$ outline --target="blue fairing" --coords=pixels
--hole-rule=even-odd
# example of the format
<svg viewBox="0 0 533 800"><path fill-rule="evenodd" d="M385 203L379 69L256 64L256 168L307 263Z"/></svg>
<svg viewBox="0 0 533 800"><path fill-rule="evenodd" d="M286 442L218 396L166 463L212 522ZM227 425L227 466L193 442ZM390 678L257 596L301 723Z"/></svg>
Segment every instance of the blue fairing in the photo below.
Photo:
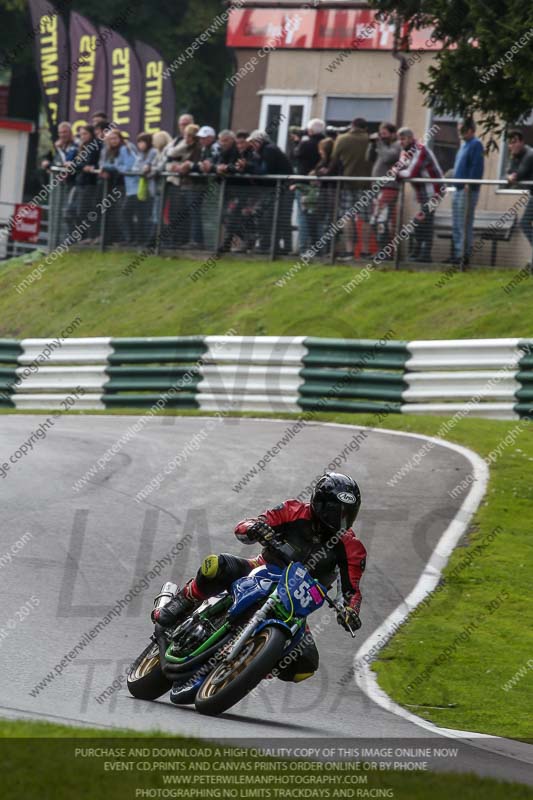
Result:
<svg viewBox="0 0 533 800"><path fill-rule="evenodd" d="M194 680L189 679L180 685L179 681L175 681L170 692L170 699L174 704L181 705L193 704L200 687L204 681L206 676L202 675Z"/></svg>
<svg viewBox="0 0 533 800"><path fill-rule="evenodd" d="M293 616L305 617L315 611L323 604L327 589L313 578L302 564L294 561L286 570L282 580L278 584L278 595L285 608Z"/></svg>
<svg viewBox="0 0 533 800"><path fill-rule="evenodd" d="M231 587L231 591L234 601L228 612L228 616L231 618L239 615L252 605L260 601L271 593L273 586L277 585L283 570L274 565L267 565L255 571L253 575L247 576L234 581Z"/></svg>

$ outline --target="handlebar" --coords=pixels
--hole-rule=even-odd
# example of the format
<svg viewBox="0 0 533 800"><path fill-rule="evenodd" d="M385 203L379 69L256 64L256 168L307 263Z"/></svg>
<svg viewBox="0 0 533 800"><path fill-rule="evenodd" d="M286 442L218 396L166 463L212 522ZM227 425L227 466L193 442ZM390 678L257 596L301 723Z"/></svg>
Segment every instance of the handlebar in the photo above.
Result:
<svg viewBox="0 0 533 800"><path fill-rule="evenodd" d="M275 536L275 532L271 529L273 536L261 536L258 540L260 544L273 550L283 563L287 566L292 562L296 560L297 555L292 546L286 542L282 542ZM330 598L327 592L324 598L329 607L337 614L343 611L343 607ZM357 632L350 627L349 631L353 639ZM307 569L308 567L304 561L303 566Z"/></svg>

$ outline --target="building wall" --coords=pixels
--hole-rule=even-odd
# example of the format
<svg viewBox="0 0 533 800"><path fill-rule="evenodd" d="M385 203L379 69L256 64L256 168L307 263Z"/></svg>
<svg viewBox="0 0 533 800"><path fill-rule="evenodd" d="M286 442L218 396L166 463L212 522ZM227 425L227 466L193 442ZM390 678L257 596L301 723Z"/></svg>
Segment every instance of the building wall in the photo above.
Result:
<svg viewBox="0 0 533 800"><path fill-rule="evenodd" d="M339 52L280 49L272 52L262 60L254 72L242 79L236 88L233 117L233 127L253 128L258 124L262 97L256 93L263 90L273 93L293 91L296 95L300 92L313 90L311 116L324 117L327 97L337 96L358 97L393 97L391 120L396 120L399 79L399 62L388 51L354 51L339 61ZM434 57L430 52L414 56L404 76L405 101L402 124L412 127L417 137L423 137L433 123L431 112L424 104L424 97L419 88L420 82L427 79L427 70ZM481 188L477 209L495 211L503 214L511 208L523 193L504 191L495 186ZM519 266L531 259L531 251L523 235L516 229L510 244L498 243L498 262L505 263L515 262ZM501 152L492 152L485 160L485 179L498 179L500 174ZM436 240L435 257L447 257L449 248L447 240ZM406 193L406 215L415 211L414 192L408 187ZM490 258L490 243L485 243L475 260L487 264ZM237 51L241 65L258 53L251 50ZM451 208L453 193L449 193L442 205L443 210ZM519 207L519 217L523 210ZM336 58L337 66L333 68Z"/></svg>
<svg viewBox="0 0 533 800"><path fill-rule="evenodd" d="M258 127L261 105L261 97L259 93L265 86L268 61L268 56L259 62L253 71L248 73L235 84L232 117L232 127L234 131L242 129L251 131ZM257 51L253 50L241 49L243 50L235 50L237 64L236 73L253 57L257 55Z"/></svg>

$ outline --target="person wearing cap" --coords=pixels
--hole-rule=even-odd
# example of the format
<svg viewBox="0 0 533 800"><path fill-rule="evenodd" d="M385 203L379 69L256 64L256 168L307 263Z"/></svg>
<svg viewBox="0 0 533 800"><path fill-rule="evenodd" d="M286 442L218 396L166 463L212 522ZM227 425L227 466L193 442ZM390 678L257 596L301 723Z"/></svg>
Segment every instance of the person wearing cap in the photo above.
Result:
<svg viewBox="0 0 533 800"><path fill-rule="evenodd" d="M215 130L210 126L205 125L199 128L198 134L201 150L198 162L191 166L191 173L209 174L215 171L215 164L220 152L220 146L218 142Z"/></svg>
<svg viewBox="0 0 533 800"><path fill-rule="evenodd" d="M255 152L255 158L252 164L254 175L292 175L292 170L290 162L286 154L276 145L272 142L266 131L255 129L248 138ZM291 219L293 198L288 181L281 184L276 250L280 253L289 253L291 249L291 240L292 232ZM259 218L259 251L268 251L270 247L273 221L276 180L261 181L260 190L268 187L258 212ZM283 247L278 246L283 239Z"/></svg>

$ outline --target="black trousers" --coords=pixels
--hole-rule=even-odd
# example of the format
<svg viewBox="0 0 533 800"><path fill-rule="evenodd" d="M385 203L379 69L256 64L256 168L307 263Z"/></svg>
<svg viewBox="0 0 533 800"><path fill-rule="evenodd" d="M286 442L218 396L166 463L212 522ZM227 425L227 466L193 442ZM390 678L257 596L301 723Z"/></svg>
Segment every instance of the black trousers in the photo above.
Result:
<svg viewBox="0 0 533 800"><path fill-rule="evenodd" d="M226 553L218 555L211 555L205 558L196 576L196 585L201 592L209 597L230 589L232 582L249 574L256 565L253 559L247 559ZM319 654L312 634L306 625L305 634L292 650L287 653L280 662L274 673L280 680L289 681L300 680L302 675L307 677L318 669L319 663Z"/></svg>

